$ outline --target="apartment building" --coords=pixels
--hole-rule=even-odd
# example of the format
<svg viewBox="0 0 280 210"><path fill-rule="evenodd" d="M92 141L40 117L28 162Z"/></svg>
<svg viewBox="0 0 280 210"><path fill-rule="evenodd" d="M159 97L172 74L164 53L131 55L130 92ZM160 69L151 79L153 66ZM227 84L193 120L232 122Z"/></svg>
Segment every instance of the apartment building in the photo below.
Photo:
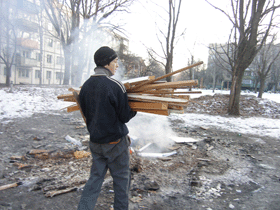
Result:
<svg viewBox="0 0 280 210"><path fill-rule="evenodd" d="M52 25L44 13L43 13L38 4L35 4L33 0L14 0L8 1L4 0L0 0L3 17L1 20L1 32L0 36L1 56L5 58L5 61L11 62L11 59L14 57L11 69L10 81L16 84L61 84L63 80L64 64L64 57L62 47L59 40L55 36L55 31ZM0 83L2 84L6 83L6 79L7 71L5 62L0 58ZM8 26L10 30L6 30Z"/></svg>

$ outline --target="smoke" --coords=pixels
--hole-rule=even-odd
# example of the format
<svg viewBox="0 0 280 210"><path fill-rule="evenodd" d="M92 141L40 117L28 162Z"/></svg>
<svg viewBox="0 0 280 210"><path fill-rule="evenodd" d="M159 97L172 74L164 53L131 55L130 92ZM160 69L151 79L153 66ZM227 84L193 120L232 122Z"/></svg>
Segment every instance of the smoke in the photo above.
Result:
<svg viewBox="0 0 280 210"><path fill-rule="evenodd" d="M132 119L130 121L127 125L129 129L129 135L133 138L137 139L139 145L143 146L144 145L150 143L154 143L163 148L167 147L173 144L174 143L171 139L172 136L176 136L175 132L171 130L170 124L168 121L168 117L164 116L142 113L138 112L136 116Z"/></svg>

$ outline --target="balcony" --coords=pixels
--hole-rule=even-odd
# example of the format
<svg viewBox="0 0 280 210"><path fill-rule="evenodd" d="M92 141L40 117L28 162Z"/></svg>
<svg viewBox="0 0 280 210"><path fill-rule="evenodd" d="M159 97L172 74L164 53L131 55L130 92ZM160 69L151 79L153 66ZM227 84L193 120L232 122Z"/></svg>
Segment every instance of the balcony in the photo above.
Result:
<svg viewBox="0 0 280 210"><path fill-rule="evenodd" d="M38 61L35 59L27 58L20 56L16 56L16 65L19 66L30 67L37 66L39 65L39 61Z"/></svg>
<svg viewBox="0 0 280 210"><path fill-rule="evenodd" d="M34 14L38 14L39 10L39 6L38 5L26 0L17 0L17 7L18 9L26 12L27 13Z"/></svg>
<svg viewBox="0 0 280 210"><path fill-rule="evenodd" d="M39 49L39 42L32 40L28 39L18 38L17 40L17 44L20 46L27 48L34 49Z"/></svg>
<svg viewBox="0 0 280 210"><path fill-rule="evenodd" d="M30 21L26 19L22 18L19 18L15 20L15 25L16 23L17 28L23 31L32 32L38 32L39 26L39 24L32 21Z"/></svg>

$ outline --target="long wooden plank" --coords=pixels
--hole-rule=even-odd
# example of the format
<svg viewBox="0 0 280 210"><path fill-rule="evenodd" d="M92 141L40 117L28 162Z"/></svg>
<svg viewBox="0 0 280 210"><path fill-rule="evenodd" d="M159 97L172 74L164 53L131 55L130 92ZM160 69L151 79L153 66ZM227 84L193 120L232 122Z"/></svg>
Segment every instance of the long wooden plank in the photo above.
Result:
<svg viewBox="0 0 280 210"><path fill-rule="evenodd" d="M145 90L140 93L151 94L155 95L160 94L175 94L173 95L178 94L200 94L203 92L199 91L178 91L174 92L172 88L172 90L146 90L145 92Z"/></svg>
<svg viewBox="0 0 280 210"><path fill-rule="evenodd" d="M80 110L78 106L79 105L73 105L68 107L67 108L67 112L71 112Z"/></svg>
<svg viewBox="0 0 280 210"><path fill-rule="evenodd" d="M127 92L141 92L147 90L158 89L162 89L179 88L184 87L195 86L199 83L198 82L197 80L189 80L187 81L171 82L156 84L152 84L143 86L137 89L127 90Z"/></svg>
<svg viewBox="0 0 280 210"><path fill-rule="evenodd" d="M159 103L141 102L129 101L129 105L131 108L132 109L153 109L164 110L168 109L168 103L163 103L159 102Z"/></svg>
<svg viewBox="0 0 280 210"><path fill-rule="evenodd" d="M190 96L188 95L172 95L171 98L181 98L189 100L190 98Z"/></svg>
<svg viewBox="0 0 280 210"><path fill-rule="evenodd" d="M137 85L134 87L132 88L135 90L145 85L153 83L156 81L158 81L171 76L173 75L181 72L194 67L199 65L203 64L202 60L201 62L196 63L192 65L188 66L178 70L162 76L154 79L155 80L150 80L142 83L138 85Z"/></svg>
<svg viewBox="0 0 280 210"><path fill-rule="evenodd" d="M73 91L73 94L75 99L80 112L83 118L85 123L86 123L86 119L84 115L80 106L79 96L77 92Z"/></svg>
<svg viewBox="0 0 280 210"><path fill-rule="evenodd" d="M170 105L169 103L168 108L168 109L181 110L185 109L181 106L175 105Z"/></svg>
<svg viewBox="0 0 280 210"><path fill-rule="evenodd" d="M73 97L73 94L63 94L65 95L61 95L57 96L58 99L62 99L69 98Z"/></svg>
<svg viewBox="0 0 280 210"><path fill-rule="evenodd" d="M120 81L124 84L129 83L131 85L137 85L147 81L155 79L155 76L144 76L146 77L141 77L129 79L128 80Z"/></svg>
<svg viewBox="0 0 280 210"><path fill-rule="evenodd" d="M148 113L152 114L163 115L168 116L169 114L169 110L158 110L144 109L137 109L133 111Z"/></svg>
<svg viewBox="0 0 280 210"><path fill-rule="evenodd" d="M168 108L168 103L163 103L159 102L157 103L145 102L141 102L129 101L129 104L132 110L135 111L139 110L140 109L145 109L150 110L148 109L155 110L167 110ZM67 107L67 112L71 112L80 110L78 106L79 105L72 105Z"/></svg>
<svg viewBox="0 0 280 210"><path fill-rule="evenodd" d="M189 101L190 100L182 99L177 99L164 97L160 97L147 95L133 94L129 93L128 95L128 99L134 101L139 101L156 102L164 102L169 104L180 105L187 105Z"/></svg>
<svg viewBox="0 0 280 210"><path fill-rule="evenodd" d="M70 98L65 98L64 101L71 102L76 102L76 101L74 97L74 96Z"/></svg>
<svg viewBox="0 0 280 210"><path fill-rule="evenodd" d="M132 88L133 86L138 85L144 82L155 79L155 76L147 76L143 77L140 77L127 80L123 81L122 82L127 90Z"/></svg>

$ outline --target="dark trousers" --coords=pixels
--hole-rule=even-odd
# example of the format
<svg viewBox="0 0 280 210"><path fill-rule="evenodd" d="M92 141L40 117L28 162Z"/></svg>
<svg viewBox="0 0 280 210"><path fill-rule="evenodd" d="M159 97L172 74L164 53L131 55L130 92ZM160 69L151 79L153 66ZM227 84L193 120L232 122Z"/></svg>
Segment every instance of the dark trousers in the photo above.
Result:
<svg viewBox="0 0 280 210"><path fill-rule="evenodd" d="M116 144L97 144L90 142L90 148L92 155L93 161L91 169L90 177L85 186L78 206L78 210L93 210L97 201L97 199L101 190L101 187L108 169L110 170L110 173L113 178L113 186L115 195L114 200L114 210L128 210L128 197L130 181L129 156L129 147L128 149L130 143L127 136L121 138L120 142Z"/></svg>

